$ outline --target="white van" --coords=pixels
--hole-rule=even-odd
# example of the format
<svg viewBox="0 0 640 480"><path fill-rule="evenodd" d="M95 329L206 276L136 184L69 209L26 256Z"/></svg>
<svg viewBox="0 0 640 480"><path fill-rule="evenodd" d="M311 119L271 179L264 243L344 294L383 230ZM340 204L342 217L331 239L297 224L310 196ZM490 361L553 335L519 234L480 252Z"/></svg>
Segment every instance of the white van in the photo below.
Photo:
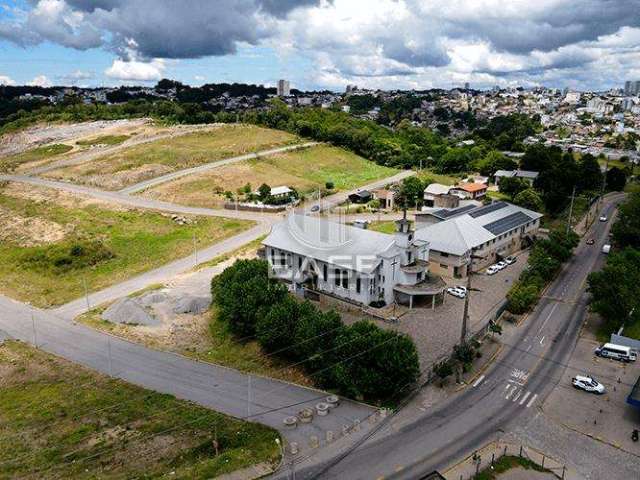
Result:
<svg viewBox="0 0 640 480"><path fill-rule="evenodd" d="M595 354L605 358L609 358L626 362L636 361L637 357L637 353L629 347L610 343L607 343L600 347L595 350Z"/></svg>
<svg viewBox="0 0 640 480"><path fill-rule="evenodd" d="M607 244L604 244L602 248L602 253L607 254L609 254L611 249L611 245Z"/></svg>

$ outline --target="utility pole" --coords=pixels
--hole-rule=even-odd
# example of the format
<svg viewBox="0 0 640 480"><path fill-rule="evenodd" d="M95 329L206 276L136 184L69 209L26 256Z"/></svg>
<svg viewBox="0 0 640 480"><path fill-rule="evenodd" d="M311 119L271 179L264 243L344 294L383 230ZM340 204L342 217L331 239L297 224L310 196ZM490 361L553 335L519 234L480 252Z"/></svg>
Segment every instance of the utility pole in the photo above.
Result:
<svg viewBox="0 0 640 480"><path fill-rule="evenodd" d="M193 237L194 256L194 261L196 267L198 264L197 243L197 240L195 231L194 230Z"/></svg>
<svg viewBox="0 0 640 480"><path fill-rule="evenodd" d="M32 309L31 314L32 323L33 335L33 339L34 345L37 349L37 338L36 334L35 317Z"/></svg>
<svg viewBox="0 0 640 480"><path fill-rule="evenodd" d="M465 297L465 301L464 306L462 323L460 344L464 345L466 342L468 323L468 317L469 299L471 292L472 260L472 256L470 256L469 262L467 266L467 282L466 287L467 291Z"/></svg>
<svg viewBox="0 0 640 480"><path fill-rule="evenodd" d="M87 312L91 310L90 305L87 285L86 278L83 276L82 278L85 295L86 304L87 308Z"/></svg>
<svg viewBox="0 0 640 480"><path fill-rule="evenodd" d="M572 216L573 209L575 196L576 189L575 185L574 185L571 198L570 207L567 225L566 230L566 236L568 237L571 228Z"/></svg>

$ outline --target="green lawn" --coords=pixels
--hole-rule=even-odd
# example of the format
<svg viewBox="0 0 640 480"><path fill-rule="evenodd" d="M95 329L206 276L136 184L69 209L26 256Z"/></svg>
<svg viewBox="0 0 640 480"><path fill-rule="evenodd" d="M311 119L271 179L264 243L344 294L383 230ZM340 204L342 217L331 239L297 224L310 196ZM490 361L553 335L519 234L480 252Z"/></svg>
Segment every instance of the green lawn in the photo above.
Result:
<svg viewBox="0 0 640 480"><path fill-rule="evenodd" d="M368 228L371 230L383 233L390 234L395 234L395 221L391 220L384 220L382 221L375 221L370 223Z"/></svg>
<svg viewBox="0 0 640 480"><path fill-rule="evenodd" d="M261 462L277 463L280 452L274 440L279 437L275 430L257 424L241 421L168 395L156 393L97 373L11 340L0 347L0 370L3 374L0 392L0 478L95 479L154 478L200 479L211 478ZM218 445L218 453L214 447L214 440Z"/></svg>
<svg viewBox="0 0 640 480"><path fill-rule="evenodd" d="M620 169L624 169L628 167L633 167L633 175L640 175L640 167L630 163L623 162L619 160L614 160L610 159L608 162L608 168L616 167ZM598 158L598 161L601 166L607 166L607 159Z"/></svg>
<svg viewBox="0 0 640 480"><path fill-rule="evenodd" d="M190 133L130 147L83 164L66 167L46 173L48 177L79 183L86 183L106 189L118 189L134 183L172 171L184 169L247 153L295 143L299 141L297 137L286 132L246 125L226 125L216 128Z"/></svg>
<svg viewBox="0 0 640 480"><path fill-rule="evenodd" d="M18 167L23 164L45 160L70 151L73 147L68 145L60 144L53 144L35 148L18 154L5 157L0 157L0 172L9 172L14 170Z"/></svg>
<svg viewBox="0 0 640 480"><path fill-rule="evenodd" d="M418 172L418 176L423 182L428 181L431 183L439 183L445 185L454 185L460 182L461 178L466 178L466 175L455 176L435 173L434 171L427 169L423 169Z"/></svg>
<svg viewBox="0 0 640 480"><path fill-rule="evenodd" d="M225 218L193 217L187 225L178 225L169 215L139 210L112 210L97 204L88 204L78 209L52 201L37 201L7 194L0 187L0 207L4 212L0 219L0 228L9 229L18 224L42 226L37 230L46 231L55 227L65 232L63 237L35 244L25 243L25 237L37 232L27 229L24 236L18 231L0 241L0 291L9 296L43 307L58 305L82 296L85 282L89 291L98 290L192 253L194 234L200 249L250 227L251 222Z"/></svg>
<svg viewBox="0 0 640 480"><path fill-rule="evenodd" d="M550 471L525 458L514 456L504 456L494 462L493 468L488 468L480 472L472 478L475 480L497 480L501 474L513 469L520 468L527 470L533 470L539 472L544 472L551 473Z"/></svg>
<svg viewBox="0 0 640 480"><path fill-rule="evenodd" d="M162 184L150 190L146 194L152 197L193 206L218 207L224 202L223 192L228 190L234 192L248 183L254 191L263 183L273 186L287 185L304 194L325 188L326 182L334 182L334 191L347 190L396 174L399 170L379 165L343 149L325 145L310 148L222 166L204 173L181 178L175 181Z"/></svg>
<svg viewBox="0 0 640 480"><path fill-rule="evenodd" d="M565 228L568 221L570 206L567 206L560 214L553 218L547 215L543 216L541 222L541 227L551 229ZM580 222L587 212L589 204L589 199L581 196L574 199L574 203L571 217L572 217L571 225L574 227Z"/></svg>
<svg viewBox="0 0 640 480"><path fill-rule="evenodd" d="M512 201L510 196L506 194L496 191L488 190L487 192L487 196L492 199L497 200L504 200L510 202Z"/></svg>
<svg viewBox="0 0 640 480"><path fill-rule="evenodd" d="M131 137L128 135L103 135L97 137L85 140L80 140L76 142L76 145L81 146L106 145L116 145L122 143Z"/></svg>

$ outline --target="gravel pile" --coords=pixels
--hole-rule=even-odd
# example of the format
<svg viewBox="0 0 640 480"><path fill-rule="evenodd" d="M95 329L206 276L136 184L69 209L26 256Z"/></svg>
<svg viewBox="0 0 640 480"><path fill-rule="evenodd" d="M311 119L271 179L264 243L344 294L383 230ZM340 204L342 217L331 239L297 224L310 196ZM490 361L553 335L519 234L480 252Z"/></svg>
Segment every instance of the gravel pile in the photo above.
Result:
<svg viewBox="0 0 640 480"><path fill-rule="evenodd" d="M135 299L137 303L145 307L150 307L155 304L161 303L167 301L168 297L167 294L157 291L153 291L145 294Z"/></svg>
<svg viewBox="0 0 640 480"><path fill-rule="evenodd" d="M102 317L103 319L113 323L135 325L155 326L160 324L160 321L155 318L151 315L139 304L131 298L124 298L115 302L102 313Z"/></svg>
<svg viewBox="0 0 640 480"><path fill-rule="evenodd" d="M205 312L209 307L211 302L210 298L193 296L189 295L186 295L176 300L173 311L178 314L200 314Z"/></svg>

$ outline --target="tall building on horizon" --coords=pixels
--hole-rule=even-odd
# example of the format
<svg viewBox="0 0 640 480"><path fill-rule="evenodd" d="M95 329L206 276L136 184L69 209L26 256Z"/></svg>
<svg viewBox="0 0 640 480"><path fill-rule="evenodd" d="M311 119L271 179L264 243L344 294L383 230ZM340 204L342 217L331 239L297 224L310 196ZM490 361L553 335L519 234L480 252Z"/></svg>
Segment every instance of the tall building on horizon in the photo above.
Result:
<svg viewBox="0 0 640 480"><path fill-rule="evenodd" d="M627 96L635 96L640 94L640 81L626 81L625 84L624 90L624 94Z"/></svg>
<svg viewBox="0 0 640 480"><path fill-rule="evenodd" d="M288 80L280 79L277 83L277 95L280 96L289 96L290 94L290 83Z"/></svg>

